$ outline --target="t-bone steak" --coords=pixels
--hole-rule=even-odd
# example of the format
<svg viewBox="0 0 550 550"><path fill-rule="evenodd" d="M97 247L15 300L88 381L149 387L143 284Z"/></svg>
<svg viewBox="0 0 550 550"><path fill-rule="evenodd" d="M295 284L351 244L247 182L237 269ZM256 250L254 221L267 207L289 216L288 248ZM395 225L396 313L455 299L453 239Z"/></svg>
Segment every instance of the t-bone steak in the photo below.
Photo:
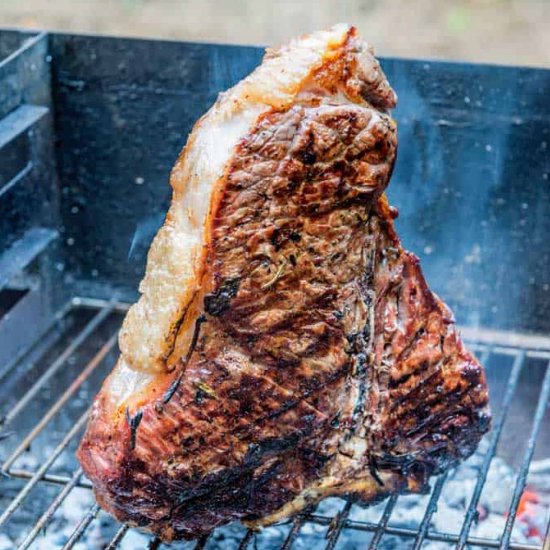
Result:
<svg viewBox="0 0 550 550"><path fill-rule="evenodd" d="M397 155L396 125L389 113L397 100L369 45L361 40L353 27L341 25L302 37L267 53L259 68L224 94L196 124L171 174L172 204L150 249L139 301L128 312L120 333L120 358L97 397L77 456L93 485L98 503L119 520L155 533L165 540L196 537L235 519L257 527L283 519L328 496L345 496L365 505L397 492L421 492L431 477L470 455L489 426L488 396L484 370L459 339L450 310L426 285L417 257L403 249L392 225L397 214L384 195Z"/></svg>

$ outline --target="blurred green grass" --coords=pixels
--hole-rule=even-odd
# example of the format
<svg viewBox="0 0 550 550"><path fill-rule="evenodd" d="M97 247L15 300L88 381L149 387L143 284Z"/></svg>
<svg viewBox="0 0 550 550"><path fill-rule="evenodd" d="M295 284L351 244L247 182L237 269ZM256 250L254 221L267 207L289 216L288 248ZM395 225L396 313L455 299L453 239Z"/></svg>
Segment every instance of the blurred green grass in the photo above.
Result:
<svg viewBox="0 0 550 550"><path fill-rule="evenodd" d="M88 2L81 0L0 0L0 26L10 26L134 36L266 45L279 43L293 36L328 26L342 20L355 24L380 55L425 58L439 58L523 65L550 66L550 0L208 0L97 0Z"/></svg>

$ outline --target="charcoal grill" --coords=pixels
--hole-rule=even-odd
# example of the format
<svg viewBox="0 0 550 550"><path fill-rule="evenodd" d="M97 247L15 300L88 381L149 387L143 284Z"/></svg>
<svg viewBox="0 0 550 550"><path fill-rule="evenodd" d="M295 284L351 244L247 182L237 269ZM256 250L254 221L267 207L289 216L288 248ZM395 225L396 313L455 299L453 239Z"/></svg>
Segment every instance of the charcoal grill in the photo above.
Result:
<svg viewBox="0 0 550 550"><path fill-rule="evenodd" d="M262 58L259 48L0 30L0 473L0 548L74 548L161 547L160 540L143 538L105 515L89 497L90 486L73 456L93 396L117 357L117 329L142 277L147 248L169 202L168 172L194 121L215 100L216 94L245 76ZM474 474L457 519L436 530L433 524L441 498L456 471L435 478L419 519L408 525L395 519L412 496L393 497L371 509L372 520L355 503L332 499L286 523L255 533L237 524L218 530L195 542L173 544L183 548L378 548L477 548L550 549L550 506L539 507L539 537L518 540L516 535L532 461L550 458L550 276L550 159L550 70L386 59L383 66L401 101L395 113L400 133L400 155L388 195L401 212L397 225L406 246L420 254L429 283L454 309L467 341L487 368L495 423L473 465ZM473 535L490 469L496 460L505 460L513 474L500 529L490 536Z"/></svg>

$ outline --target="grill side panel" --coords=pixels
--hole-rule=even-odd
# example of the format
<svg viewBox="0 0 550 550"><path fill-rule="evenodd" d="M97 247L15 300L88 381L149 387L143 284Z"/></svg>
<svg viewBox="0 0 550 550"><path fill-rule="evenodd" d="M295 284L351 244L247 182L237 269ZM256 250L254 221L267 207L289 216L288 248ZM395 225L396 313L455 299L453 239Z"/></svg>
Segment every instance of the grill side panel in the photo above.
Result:
<svg viewBox="0 0 550 550"><path fill-rule="evenodd" d="M0 378L8 371L14 360L36 340L52 322L54 313L68 298L61 283L53 280L59 278L60 256L57 240L61 230L60 225L58 188L54 158L54 144L48 36L44 33L0 31Z"/></svg>
<svg viewBox="0 0 550 550"><path fill-rule="evenodd" d="M394 59L382 59L383 68L399 96L398 108L393 113L398 123L399 154L388 194L401 213L396 225L406 247L419 255L431 287L452 307L461 325L546 333L550 330L550 251L545 244L550 230L550 117L550 70ZM165 214L170 194L168 174L194 122L214 101L218 93L248 74L261 59L261 48L65 35L52 35L53 86L63 218L72 244L66 261L77 282L74 292L108 299L114 289L131 302L143 271L147 249Z"/></svg>

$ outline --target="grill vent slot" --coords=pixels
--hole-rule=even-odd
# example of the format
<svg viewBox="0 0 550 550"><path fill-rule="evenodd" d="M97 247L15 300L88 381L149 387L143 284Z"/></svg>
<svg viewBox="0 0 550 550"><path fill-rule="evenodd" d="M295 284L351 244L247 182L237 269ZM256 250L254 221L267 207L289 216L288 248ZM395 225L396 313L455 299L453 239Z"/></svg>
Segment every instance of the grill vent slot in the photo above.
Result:
<svg viewBox="0 0 550 550"><path fill-rule="evenodd" d="M0 291L0 321L29 291L29 289L9 289L7 288Z"/></svg>

